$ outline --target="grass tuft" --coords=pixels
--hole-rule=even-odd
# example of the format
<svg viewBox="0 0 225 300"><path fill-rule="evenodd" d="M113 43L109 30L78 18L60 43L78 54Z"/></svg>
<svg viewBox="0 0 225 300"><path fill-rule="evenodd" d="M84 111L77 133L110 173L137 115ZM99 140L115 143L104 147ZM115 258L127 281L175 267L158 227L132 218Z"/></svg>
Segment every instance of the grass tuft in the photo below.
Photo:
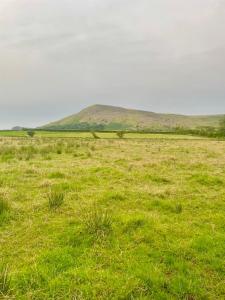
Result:
<svg viewBox="0 0 225 300"><path fill-rule="evenodd" d="M10 208L8 201L0 197L0 215L6 211L8 211Z"/></svg>
<svg viewBox="0 0 225 300"><path fill-rule="evenodd" d="M85 214L84 222L85 226L86 229L88 233L98 236L104 236L108 234L112 229L112 217L108 210L107 209L103 209L99 207L93 206L95 207L91 208L89 212Z"/></svg>
<svg viewBox="0 0 225 300"><path fill-rule="evenodd" d="M0 298L5 296L9 295L9 294L11 290L11 277L10 277L8 265L3 265L0 269Z"/></svg>
<svg viewBox="0 0 225 300"><path fill-rule="evenodd" d="M63 204L65 196L65 192L63 191L62 191L55 189L56 190L51 190L48 195L48 204L50 209L53 210L59 208Z"/></svg>
<svg viewBox="0 0 225 300"><path fill-rule="evenodd" d="M175 205L175 213L179 214L182 213L183 209L182 204L178 203Z"/></svg>

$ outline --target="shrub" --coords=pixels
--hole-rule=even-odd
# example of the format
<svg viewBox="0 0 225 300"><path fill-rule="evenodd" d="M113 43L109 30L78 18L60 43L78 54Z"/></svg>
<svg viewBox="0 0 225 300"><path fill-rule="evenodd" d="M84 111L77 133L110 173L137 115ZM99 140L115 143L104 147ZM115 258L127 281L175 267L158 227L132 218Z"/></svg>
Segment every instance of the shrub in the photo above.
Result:
<svg viewBox="0 0 225 300"><path fill-rule="evenodd" d="M11 284L11 280L8 267L9 266L5 265L0 268L0 299L1 297L1 296L5 296L9 294L11 289L10 288Z"/></svg>
<svg viewBox="0 0 225 300"><path fill-rule="evenodd" d="M62 205L64 201L65 196L65 192L63 191L62 191L55 189L56 190L51 190L48 195L48 204L50 209L56 209Z"/></svg>
<svg viewBox="0 0 225 300"><path fill-rule="evenodd" d="M35 131L29 130L28 132L27 130L27 135L32 138L35 134Z"/></svg>
<svg viewBox="0 0 225 300"><path fill-rule="evenodd" d="M116 133L118 137L119 138L121 139L124 138L125 132L121 131L119 131Z"/></svg>
<svg viewBox="0 0 225 300"><path fill-rule="evenodd" d="M91 131L91 133L94 139L95 138L96 139L100 139L100 137L93 131Z"/></svg>
<svg viewBox="0 0 225 300"><path fill-rule="evenodd" d="M108 210L96 207L94 207L85 215L84 222L85 226L88 233L98 236L104 236L110 232L112 228L112 218Z"/></svg>

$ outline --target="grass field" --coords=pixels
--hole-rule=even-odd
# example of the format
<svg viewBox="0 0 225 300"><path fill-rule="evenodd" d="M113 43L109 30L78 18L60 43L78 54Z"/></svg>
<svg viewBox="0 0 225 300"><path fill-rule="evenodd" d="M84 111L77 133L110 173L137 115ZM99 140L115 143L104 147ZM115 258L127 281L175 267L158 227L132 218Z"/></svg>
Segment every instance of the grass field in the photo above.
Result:
<svg viewBox="0 0 225 300"><path fill-rule="evenodd" d="M24 132L15 133L13 138L1 132L0 143L0 299L127 299L184 299L188 300L201 299L225 299L225 142L206 139L195 139L191 137L155 135L148 136L144 139L69 139L65 137L90 137L89 133L84 134L65 133L64 138L59 138L61 133L39 133L33 138L20 138L16 135Z"/></svg>

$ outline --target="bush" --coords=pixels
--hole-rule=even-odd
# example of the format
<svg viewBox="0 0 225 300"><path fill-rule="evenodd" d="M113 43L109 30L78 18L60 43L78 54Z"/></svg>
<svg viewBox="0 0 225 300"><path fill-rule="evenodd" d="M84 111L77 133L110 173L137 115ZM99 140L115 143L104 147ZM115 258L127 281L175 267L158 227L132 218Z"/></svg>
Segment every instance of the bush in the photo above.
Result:
<svg viewBox="0 0 225 300"><path fill-rule="evenodd" d="M27 130L27 135L32 138L35 134L35 131L29 130L28 132Z"/></svg>
<svg viewBox="0 0 225 300"><path fill-rule="evenodd" d="M50 209L56 209L62 205L64 201L65 196L65 192L64 191L56 190L51 190L48 195L48 204Z"/></svg>
<svg viewBox="0 0 225 300"><path fill-rule="evenodd" d="M118 137L119 138L121 139L124 138L125 132L121 131L119 131L116 133Z"/></svg>
<svg viewBox="0 0 225 300"><path fill-rule="evenodd" d="M0 268L0 299L2 295L3 297L9 294L11 289L10 290L11 283L11 279L9 274L9 270L7 265L5 265Z"/></svg>

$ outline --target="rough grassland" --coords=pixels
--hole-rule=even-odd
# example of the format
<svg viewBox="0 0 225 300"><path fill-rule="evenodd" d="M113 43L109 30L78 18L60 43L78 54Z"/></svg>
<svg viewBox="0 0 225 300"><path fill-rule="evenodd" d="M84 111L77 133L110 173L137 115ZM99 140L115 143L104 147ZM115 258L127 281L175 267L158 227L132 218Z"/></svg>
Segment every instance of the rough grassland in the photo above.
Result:
<svg viewBox="0 0 225 300"><path fill-rule="evenodd" d="M33 139L0 137L0 299L168 299L225 299L225 167L225 142L209 140L141 139L96 139L78 139L46 138L37 136Z"/></svg>

